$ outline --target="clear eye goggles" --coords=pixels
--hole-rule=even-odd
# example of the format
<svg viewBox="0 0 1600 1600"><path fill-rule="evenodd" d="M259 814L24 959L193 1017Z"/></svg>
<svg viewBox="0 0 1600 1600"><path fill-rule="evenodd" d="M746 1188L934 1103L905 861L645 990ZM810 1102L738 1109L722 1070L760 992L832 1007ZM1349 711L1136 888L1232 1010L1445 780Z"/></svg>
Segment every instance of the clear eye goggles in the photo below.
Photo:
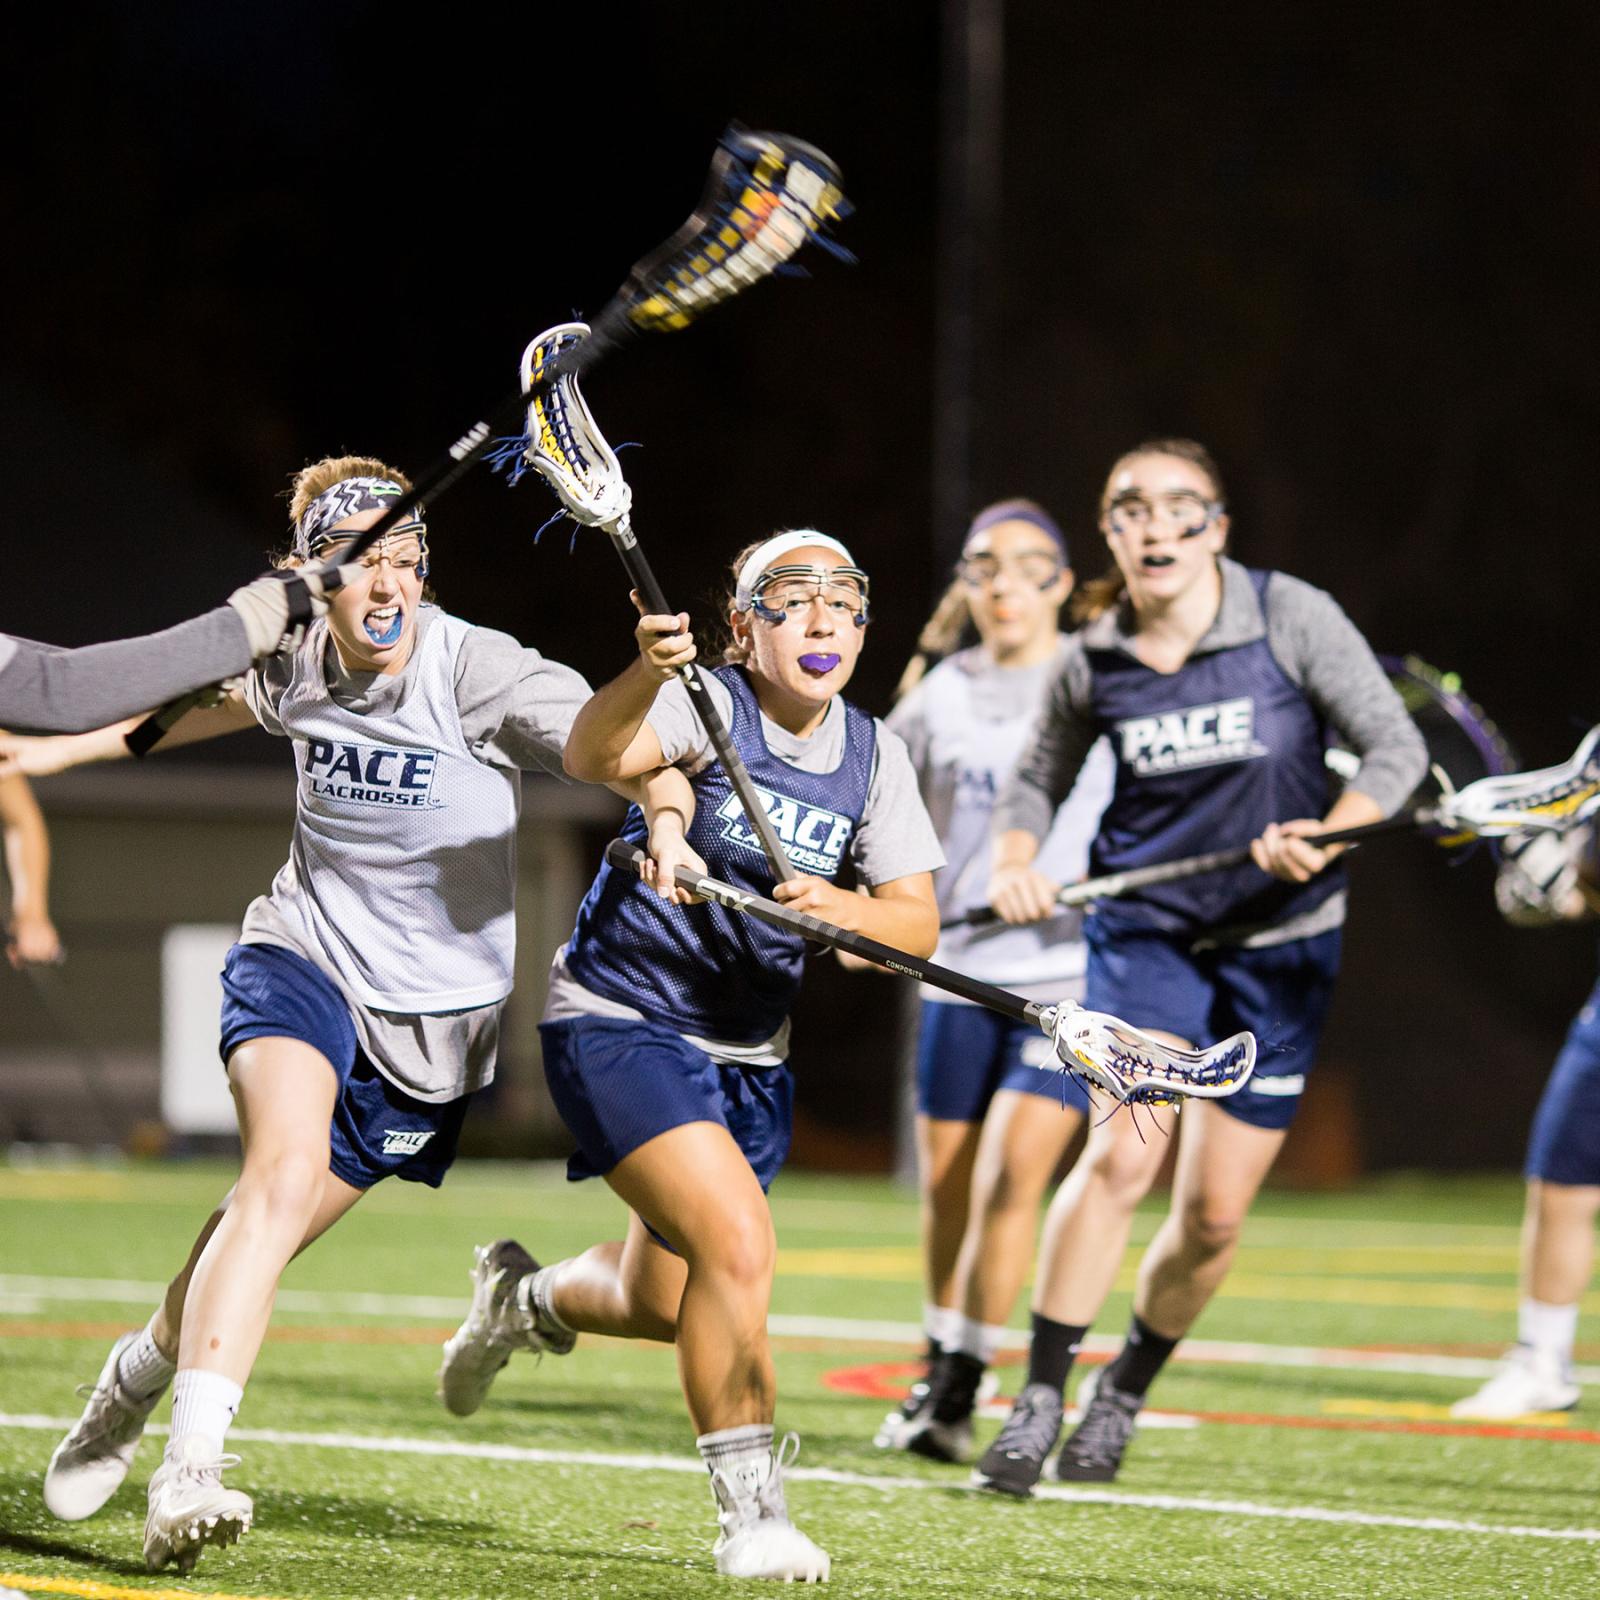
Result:
<svg viewBox="0 0 1600 1600"><path fill-rule="evenodd" d="M1117 496L1106 506L1105 515L1110 532L1119 534L1148 530L1158 521L1175 530L1179 538L1192 538L1203 532L1226 508L1220 500L1209 500L1198 493L1186 490L1148 496L1136 489Z"/></svg>
<svg viewBox="0 0 1600 1600"><path fill-rule="evenodd" d="M362 554L360 565L373 568L386 559L393 571L416 571L425 579L428 574L429 556L426 524L415 520L398 524ZM353 542L354 534L345 533L319 535L311 541L310 555L317 560L325 560Z"/></svg>
<svg viewBox="0 0 1600 1600"><path fill-rule="evenodd" d="M764 622L779 623L807 616L818 599L836 613L849 617L857 627L864 627L869 618L869 580L865 572L851 565L828 568L802 563L774 565L762 574L752 588L750 607Z"/></svg>

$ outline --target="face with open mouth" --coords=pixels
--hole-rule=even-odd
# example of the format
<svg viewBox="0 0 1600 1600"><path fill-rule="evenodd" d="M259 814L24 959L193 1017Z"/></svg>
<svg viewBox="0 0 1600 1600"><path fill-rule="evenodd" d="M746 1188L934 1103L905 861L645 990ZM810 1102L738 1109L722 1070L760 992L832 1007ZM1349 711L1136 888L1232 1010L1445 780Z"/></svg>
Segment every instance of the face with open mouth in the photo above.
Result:
<svg viewBox="0 0 1600 1600"><path fill-rule="evenodd" d="M753 611L732 613L734 635L750 645L749 667L764 712L792 731L809 732L820 720L832 698L850 682L866 632L854 619L865 609L858 585L850 579L828 584L826 575L850 564L843 556L822 546L803 546L780 557L784 567L811 568L813 573L766 586L760 593L764 608L784 614L781 621L764 620Z"/></svg>
<svg viewBox="0 0 1600 1600"><path fill-rule="evenodd" d="M416 613L422 599L424 555L422 541L425 531L419 523L403 524L364 554L360 577L337 593L329 612L329 630L347 671L393 674L404 668L414 642ZM383 513L375 509L353 516L330 530L333 536L356 534L372 524ZM330 545L315 552L320 559L337 547Z"/></svg>
<svg viewBox="0 0 1600 1600"><path fill-rule="evenodd" d="M1120 462L1103 495L1101 527L1136 608L1142 603L1165 605L1180 598L1198 583L1211 581L1217 557L1225 546L1229 520L1217 497L1216 488L1202 468L1184 458L1160 454L1135 455Z"/></svg>

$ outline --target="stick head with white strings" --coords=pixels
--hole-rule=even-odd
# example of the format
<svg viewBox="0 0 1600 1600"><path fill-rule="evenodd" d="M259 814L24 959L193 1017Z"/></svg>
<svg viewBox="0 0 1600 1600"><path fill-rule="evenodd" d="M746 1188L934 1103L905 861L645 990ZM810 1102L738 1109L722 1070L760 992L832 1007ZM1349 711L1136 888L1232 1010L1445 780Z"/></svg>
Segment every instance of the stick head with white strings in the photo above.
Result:
<svg viewBox="0 0 1600 1600"><path fill-rule="evenodd" d="M1532 831L1563 833L1583 823L1600 811L1600 724L1590 730L1568 761L1546 768L1484 778L1442 798L1436 808L1440 821L1454 831L1492 838Z"/></svg>
<svg viewBox="0 0 1600 1600"><path fill-rule="evenodd" d="M1242 1032L1200 1051L1175 1048L1107 1013L1092 1011L1070 1001L1042 1010L1037 1019L1061 1066L1093 1088L1104 1091L1120 1104L1167 1105L1183 1098L1226 1098L1241 1089L1254 1071L1258 1045L1253 1033Z"/></svg>

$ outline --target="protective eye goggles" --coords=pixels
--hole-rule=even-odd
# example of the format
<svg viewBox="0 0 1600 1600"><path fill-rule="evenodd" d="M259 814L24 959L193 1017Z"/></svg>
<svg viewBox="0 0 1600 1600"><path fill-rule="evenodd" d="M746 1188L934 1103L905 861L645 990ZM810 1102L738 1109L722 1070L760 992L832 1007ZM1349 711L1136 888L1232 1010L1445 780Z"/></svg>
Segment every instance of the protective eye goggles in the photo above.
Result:
<svg viewBox="0 0 1600 1600"><path fill-rule="evenodd" d="M1004 572L1013 573L1025 584L1044 590L1050 588L1059 580L1065 564L1053 553L1041 551L1024 553L1005 561L991 554L976 554L962 557L955 569L958 576L969 587L979 589L989 586Z"/></svg>
<svg viewBox="0 0 1600 1600"><path fill-rule="evenodd" d="M1118 534L1147 530L1159 521L1176 530L1178 538L1193 538L1203 531L1226 510L1222 500L1209 500L1196 492L1178 491L1149 497L1138 491L1131 491L1115 498L1106 507L1104 515L1110 531Z"/></svg>
<svg viewBox="0 0 1600 1600"><path fill-rule="evenodd" d="M865 572L851 565L828 568L801 563L775 565L762 574L751 591L750 609L763 620L774 624L805 616L820 597L830 609L836 609L849 616L857 627L864 627L869 619L869 579Z"/></svg>
<svg viewBox="0 0 1600 1600"><path fill-rule="evenodd" d="M429 569L429 554L426 524L420 521L399 523L363 554L361 565L374 567L385 558L395 570L414 569L425 580ZM323 534L312 540L309 553L313 559L321 561L351 543L354 535L344 534ZM414 554L407 546L413 538L416 546Z"/></svg>

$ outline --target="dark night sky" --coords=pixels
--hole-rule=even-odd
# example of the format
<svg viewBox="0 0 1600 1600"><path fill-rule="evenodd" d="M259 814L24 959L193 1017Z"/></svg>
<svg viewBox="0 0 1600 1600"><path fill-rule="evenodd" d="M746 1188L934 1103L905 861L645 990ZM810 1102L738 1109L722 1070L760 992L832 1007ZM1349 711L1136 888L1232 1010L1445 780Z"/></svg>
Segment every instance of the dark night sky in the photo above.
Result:
<svg viewBox="0 0 1600 1600"><path fill-rule="evenodd" d="M302 460L351 447L422 467L512 383L521 346L541 326L601 305L631 261L690 210L717 131L730 116L809 137L838 159L859 212L843 230L859 266L814 259L812 282L767 285L684 334L637 347L586 386L609 435L642 443L627 459L639 530L669 594L701 614L727 555L769 527L813 522L847 538L876 578L877 619L857 698L880 710L936 588L930 553L939 47L937 6L588 7L552 23L545 8L434 8L425 26L397 32L394 9L358 0L286 0L258 9L183 4L52 12L31 53L15 58L0 203L5 218L0 446L13 519L0 628L70 642L144 630L202 607L254 572L281 535L283 484ZM1579 5L1511 9L1469 24L1462 6L1116 8L1011 0L999 227L983 283L974 500L1030 492L1054 506L1094 570L1093 497L1112 456L1149 433L1193 433L1213 446L1230 482L1237 554L1328 586L1381 649L1415 651L1459 672L1534 762L1559 759L1600 711L1588 620L1600 549L1586 515L1595 454L1600 125L1594 116L1597 14ZM1521 1107L1592 971L1592 939L1503 935L1488 915L1482 862L1455 873L1398 845L1362 866L1343 1051L1374 1049L1383 1006L1434 1006L1448 1035L1418 1089L1432 1099L1485 1034L1466 992L1503 991L1496 1027ZM431 519L443 600L603 677L627 659L626 584L602 540L532 539L549 497L476 474ZM1444 942L1438 968L1462 984L1408 989L1392 976L1418 946Z"/></svg>

